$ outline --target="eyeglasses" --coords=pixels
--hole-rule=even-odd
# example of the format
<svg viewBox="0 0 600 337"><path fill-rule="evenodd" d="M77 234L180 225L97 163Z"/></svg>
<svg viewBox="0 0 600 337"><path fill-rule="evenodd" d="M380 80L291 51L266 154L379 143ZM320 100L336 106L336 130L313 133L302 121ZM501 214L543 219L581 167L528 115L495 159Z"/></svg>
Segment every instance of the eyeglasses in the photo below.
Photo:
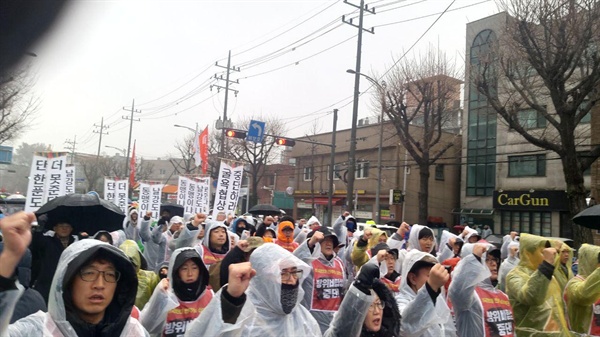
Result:
<svg viewBox="0 0 600 337"><path fill-rule="evenodd" d="M101 271L94 269L85 269L78 272L82 280L88 282L95 282L98 278L101 273L105 282L111 283L115 283L119 280L121 275L120 272L115 270Z"/></svg>
<svg viewBox="0 0 600 337"><path fill-rule="evenodd" d="M486 263L496 262L494 263L499 264L499 259L492 257L487 257L486 259Z"/></svg>
<svg viewBox="0 0 600 337"><path fill-rule="evenodd" d="M301 278L303 274L303 270L299 269L300 270L290 271L282 271L281 274L281 280L284 281L288 281L292 279L292 278L297 279Z"/></svg>
<svg viewBox="0 0 600 337"><path fill-rule="evenodd" d="M380 310L383 310L385 307L385 303L380 301L379 302L375 302L369 306L368 310L371 312L375 311L375 307L376 308Z"/></svg>

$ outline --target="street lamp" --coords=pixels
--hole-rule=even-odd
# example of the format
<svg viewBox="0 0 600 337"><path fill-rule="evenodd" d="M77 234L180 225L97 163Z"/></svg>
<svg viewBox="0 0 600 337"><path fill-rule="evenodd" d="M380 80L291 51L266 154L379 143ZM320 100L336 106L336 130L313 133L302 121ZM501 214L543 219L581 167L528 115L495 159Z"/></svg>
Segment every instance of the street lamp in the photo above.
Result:
<svg viewBox="0 0 600 337"><path fill-rule="evenodd" d="M122 152L122 153L125 158L126 154L126 149L122 149L117 147L106 145L105 146L106 148L110 148L115 149L121 152Z"/></svg>
<svg viewBox="0 0 600 337"><path fill-rule="evenodd" d="M189 127L182 125L174 124L173 126L175 127L184 128L196 133L197 131L197 127L196 130L193 129Z"/></svg>
<svg viewBox="0 0 600 337"><path fill-rule="evenodd" d="M382 167L382 153L383 131L384 107L382 102L380 121L379 143L378 152L378 171L376 193L376 218L375 220L377 224L381 224L380 198L381 189ZM374 84L383 94L385 91L385 81L381 84L374 79L367 75L358 72L358 75L362 76L370 82ZM345 72L352 74L357 74L355 70L349 69Z"/></svg>

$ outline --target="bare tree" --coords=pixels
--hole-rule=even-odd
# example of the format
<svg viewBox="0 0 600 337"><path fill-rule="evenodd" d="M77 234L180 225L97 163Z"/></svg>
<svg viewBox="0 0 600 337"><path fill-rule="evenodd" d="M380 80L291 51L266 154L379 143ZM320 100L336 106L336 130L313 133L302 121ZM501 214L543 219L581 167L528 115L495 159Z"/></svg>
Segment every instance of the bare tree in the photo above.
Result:
<svg viewBox="0 0 600 337"><path fill-rule="evenodd" d="M258 187L265 173L265 166L275 163L279 158L279 152L273 140L269 137L265 137L263 143L257 144L240 139L229 139L226 153L229 153L233 158L242 162L249 168L249 172L251 176L251 187L250 206L255 205L258 199ZM251 119L265 121L265 134L269 134L277 136L285 134L285 125L283 121L276 118L265 118L260 116L258 117L251 117L235 124L240 128L246 127Z"/></svg>
<svg viewBox="0 0 600 337"><path fill-rule="evenodd" d="M533 145L556 153L561 160L571 215L576 214L586 206L586 193L583 173L600 155L600 145L592 144L584 155L578 151L583 129L579 124L598 101L600 85L600 57L598 50L600 31L600 4L595 0L505 0L500 2L501 7L510 15L502 34L478 55L479 62L472 64L470 70L471 82L480 93L485 96L493 109L511 128ZM532 129L527 127L520 116L523 110L533 110L538 118L545 120L546 128ZM591 230L573 225L573 238L576 244L593 242Z"/></svg>
<svg viewBox="0 0 600 337"><path fill-rule="evenodd" d="M30 90L33 84L31 79L24 70L6 74L0 76L0 144L19 137L31 124L39 107L39 99L30 94Z"/></svg>
<svg viewBox="0 0 600 337"><path fill-rule="evenodd" d="M110 157L104 156L98 157L92 156L94 157L82 157L77 159L82 168L88 185L86 189L101 191L103 185L102 178L107 177L117 177L121 179L128 179L129 173L125 174L124 162L125 158L121 156L114 156ZM136 161L135 181L146 180L151 176L153 170L153 164L146 161L142 158Z"/></svg>
<svg viewBox="0 0 600 337"><path fill-rule="evenodd" d="M199 172L195 165L194 154L194 144L195 134L189 134L182 139L184 140L177 140L175 147L179 154L179 159L170 159L171 163L179 175L180 174L189 174L195 172Z"/></svg>
<svg viewBox="0 0 600 337"><path fill-rule="evenodd" d="M460 86L462 82L457 79L460 75L444 55L433 49L429 49L426 54L414 60L405 60L395 67L386 79L386 86L379 86L378 95L385 114L391 121L395 127L400 141L407 150L419 169L419 191L418 196L419 208L418 223L427 223L429 190L430 167L436 163L454 144L454 140L442 137L444 130L456 127L460 110L456 103L460 101Z"/></svg>

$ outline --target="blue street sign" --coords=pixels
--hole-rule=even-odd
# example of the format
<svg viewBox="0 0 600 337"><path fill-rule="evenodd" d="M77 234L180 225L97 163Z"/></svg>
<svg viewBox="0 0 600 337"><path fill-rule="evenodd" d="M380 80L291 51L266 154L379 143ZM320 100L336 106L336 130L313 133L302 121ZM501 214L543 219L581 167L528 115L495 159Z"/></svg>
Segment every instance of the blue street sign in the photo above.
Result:
<svg viewBox="0 0 600 337"><path fill-rule="evenodd" d="M259 121L251 120L248 129L246 140L249 141L257 143L262 143L264 138L265 128L265 122Z"/></svg>

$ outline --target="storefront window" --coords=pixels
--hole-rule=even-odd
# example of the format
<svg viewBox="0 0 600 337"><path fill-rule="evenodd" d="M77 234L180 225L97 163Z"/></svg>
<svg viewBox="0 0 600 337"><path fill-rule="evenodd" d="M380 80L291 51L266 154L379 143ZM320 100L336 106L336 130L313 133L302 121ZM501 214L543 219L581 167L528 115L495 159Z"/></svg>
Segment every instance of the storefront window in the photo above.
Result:
<svg viewBox="0 0 600 337"><path fill-rule="evenodd" d="M501 226L503 235L509 234L511 230L516 230L520 233L526 233L543 236L552 236L551 212L529 212L517 211L513 212L509 211L501 211Z"/></svg>

